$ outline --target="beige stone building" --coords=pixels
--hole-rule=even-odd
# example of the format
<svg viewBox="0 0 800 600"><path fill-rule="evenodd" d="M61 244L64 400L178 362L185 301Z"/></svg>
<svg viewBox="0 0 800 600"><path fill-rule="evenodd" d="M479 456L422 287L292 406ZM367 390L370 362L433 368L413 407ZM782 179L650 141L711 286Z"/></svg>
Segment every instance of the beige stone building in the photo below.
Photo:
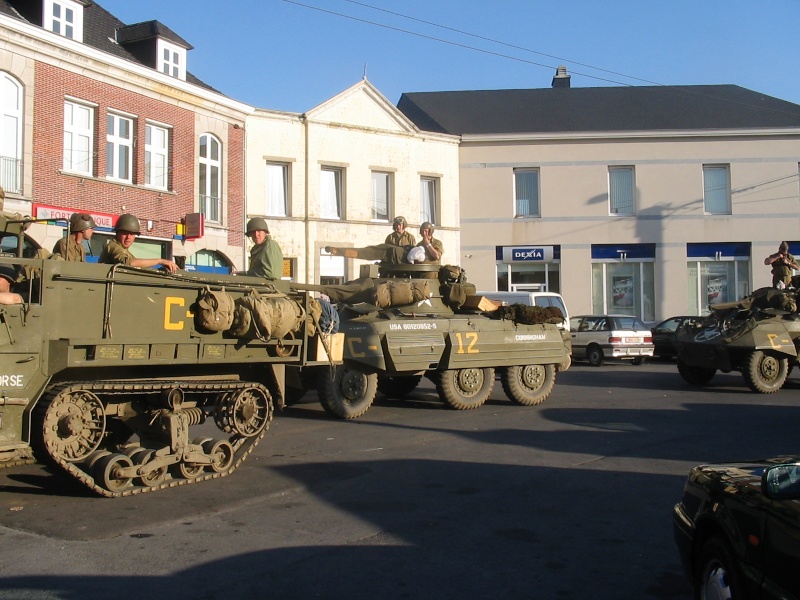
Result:
<svg viewBox="0 0 800 600"><path fill-rule="evenodd" d="M247 193L246 218L261 216L267 218L273 238L280 244L285 258L284 277L300 282L335 283L358 277L361 261L332 256L325 251L325 246L336 245L358 247L382 243L390 232L392 219L399 214L407 218L410 230L419 240L418 229L423 221L432 221L436 227L435 236L444 243L443 263L455 263L459 254L459 197L458 136L421 131L365 79L304 114L257 110L246 121Z"/></svg>
<svg viewBox="0 0 800 600"><path fill-rule="evenodd" d="M416 93L404 94L397 106L419 127L461 136L459 162L461 197L461 261L480 290L546 289L563 294L572 314L610 312L637 315L650 322L678 314L703 314L710 304L734 299L771 283L770 269L762 260L775 251L781 239L789 241L791 254L800 255L800 106L735 86L705 86L570 88L564 71L546 89Z"/></svg>

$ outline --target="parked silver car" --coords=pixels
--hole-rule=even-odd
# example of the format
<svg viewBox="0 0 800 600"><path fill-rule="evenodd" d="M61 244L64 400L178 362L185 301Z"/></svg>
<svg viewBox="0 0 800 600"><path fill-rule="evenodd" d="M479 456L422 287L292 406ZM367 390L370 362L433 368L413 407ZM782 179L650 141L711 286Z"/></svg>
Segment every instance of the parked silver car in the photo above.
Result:
<svg viewBox="0 0 800 600"><path fill-rule="evenodd" d="M645 357L652 357L654 352L651 330L639 319L628 315L583 315L570 318L570 328L572 344L573 360L586 359L592 366L600 366L608 359L630 360L635 365L641 364Z"/></svg>

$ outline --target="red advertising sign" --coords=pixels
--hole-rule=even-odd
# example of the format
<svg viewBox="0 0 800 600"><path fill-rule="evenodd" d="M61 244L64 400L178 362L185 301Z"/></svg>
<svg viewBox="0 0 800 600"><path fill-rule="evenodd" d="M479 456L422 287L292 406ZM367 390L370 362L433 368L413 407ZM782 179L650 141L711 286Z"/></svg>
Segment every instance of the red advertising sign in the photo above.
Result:
<svg viewBox="0 0 800 600"><path fill-rule="evenodd" d="M88 212L93 218L98 229L113 229L115 223L118 217L117 215L72 209L39 204L33 204L33 216L35 219L58 220L68 221L71 215L75 213Z"/></svg>

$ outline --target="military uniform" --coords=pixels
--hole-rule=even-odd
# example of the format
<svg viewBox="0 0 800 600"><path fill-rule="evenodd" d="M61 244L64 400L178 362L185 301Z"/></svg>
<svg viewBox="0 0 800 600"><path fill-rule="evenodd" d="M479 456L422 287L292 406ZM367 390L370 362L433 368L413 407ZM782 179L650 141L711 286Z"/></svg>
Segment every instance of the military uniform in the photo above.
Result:
<svg viewBox="0 0 800 600"><path fill-rule="evenodd" d="M396 231L394 231L386 237L385 244L397 246L415 246L416 242L415 237L407 231L404 231L401 235Z"/></svg>
<svg viewBox="0 0 800 600"><path fill-rule="evenodd" d="M245 275L265 278L271 280L281 279L283 267L283 257L282 252L279 246L276 242L272 241L269 235L264 242L256 245L251 249L249 267Z"/></svg>
<svg viewBox="0 0 800 600"><path fill-rule="evenodd" d="M777 287L778 283L781 282L787 287L791 285L793 272L790 264L796 264L795 258L792 255L787 253L786 258L777 260L771 263L772 267L771 271L773 276L772 280L773 284L773 287Z"/></svg>
<svg viewBox="0 0 800 600"><path fill-rule="evenodd" d="M84 244L81 242L76 242L72 236L68 236L68 237L60 239L55 245L53 249L53 254L61 256L64 260L69 261L85 262L86 258L86 253Z"/></svg>
<svg viewBox="0 0 800 600"><path fill-rule="evenodd" d="M443 245L440 240L431 237L431 247L438 252L440 258L436 259L431 258L427 248L424 247L425 243L424 241L420 242L417 246L425 248L425 260L422 261L422 264L441 264L441 258L444 252ZM420 275L421 278L430 279L434 279L438 278L438 273L434 272L427 272Z"/></svg>
<svg viewBox="0 0 800 600"><path fill-rule="evenodd" d="M100 255L98 262L106 264L121 264L130 265L135 256L119 242L115 239L111 239L106 245Z"/></svg>

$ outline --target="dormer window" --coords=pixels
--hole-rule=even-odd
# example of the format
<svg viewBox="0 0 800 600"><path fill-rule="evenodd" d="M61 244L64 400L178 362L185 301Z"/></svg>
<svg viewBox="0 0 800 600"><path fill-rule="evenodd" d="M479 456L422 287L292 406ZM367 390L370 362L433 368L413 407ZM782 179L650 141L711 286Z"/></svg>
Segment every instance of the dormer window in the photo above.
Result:
<svg viewBox="0 0 800 600"><path fill-rule="evenodd" d="M44 7L44 28L64 37L82 42L83 40L83 5L77 2L70 0L45 0Z"/></svg>
<svg viewBox="0 0 800 600"><path fill-rule="evenodd" d="M158 70L172 77L183 80L186 80L186 49L159 38L157 45L157 54L159 62L158 66Z"/></svg>

